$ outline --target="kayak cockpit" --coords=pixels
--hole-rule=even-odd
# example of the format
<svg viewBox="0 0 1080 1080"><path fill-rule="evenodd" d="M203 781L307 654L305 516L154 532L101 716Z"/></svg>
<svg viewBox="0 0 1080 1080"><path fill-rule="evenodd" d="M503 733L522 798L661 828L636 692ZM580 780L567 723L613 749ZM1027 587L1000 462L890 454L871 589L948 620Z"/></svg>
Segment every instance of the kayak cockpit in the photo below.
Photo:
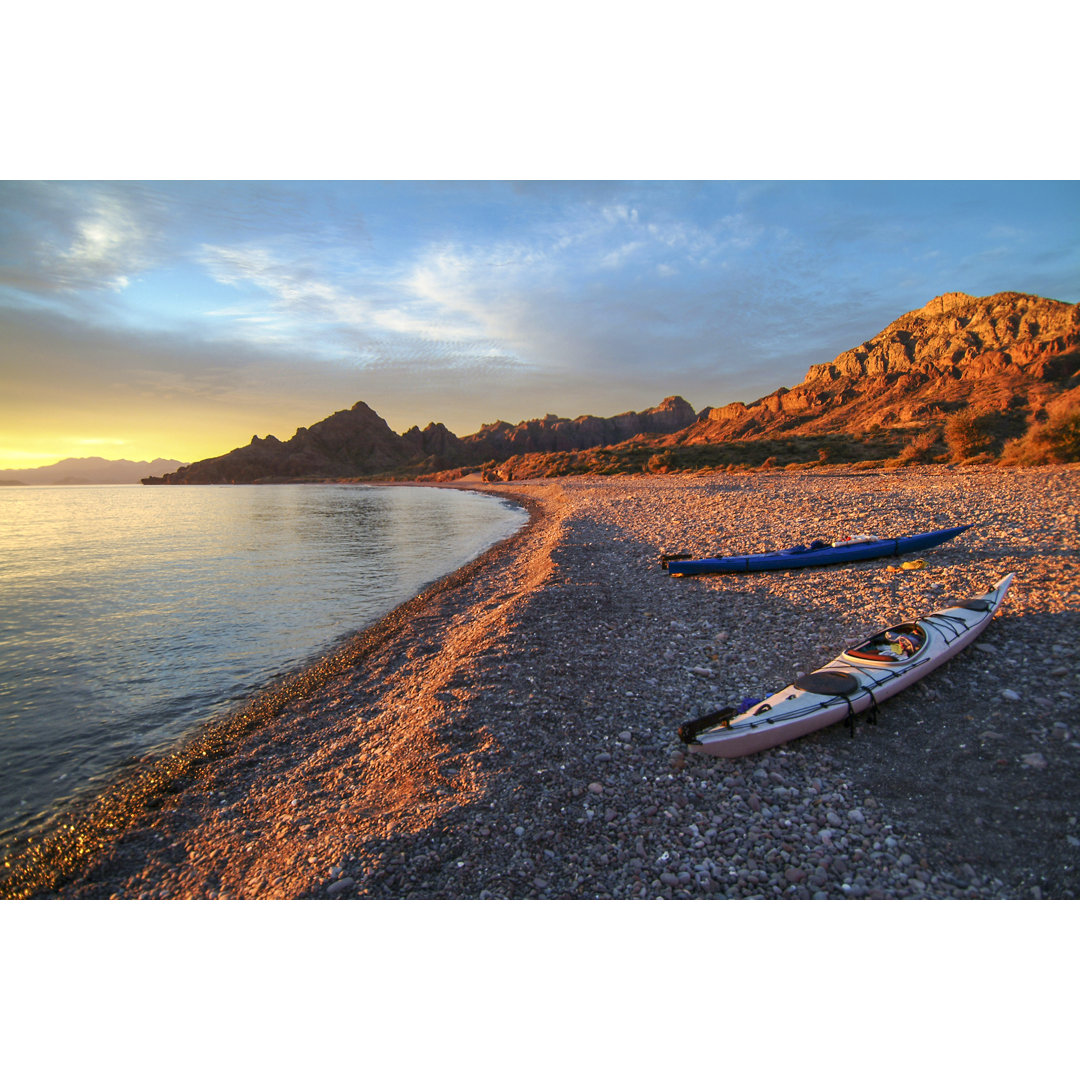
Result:
<svg viewBox="0 0 1080 1080"><path fill-rule="evenodd" d="M926 648L929 639L925 630L918 623L903 623L879 632L861 644L845 650L842 656L849 659L879 663L895 663L906 662L917 656Z"/></svg>

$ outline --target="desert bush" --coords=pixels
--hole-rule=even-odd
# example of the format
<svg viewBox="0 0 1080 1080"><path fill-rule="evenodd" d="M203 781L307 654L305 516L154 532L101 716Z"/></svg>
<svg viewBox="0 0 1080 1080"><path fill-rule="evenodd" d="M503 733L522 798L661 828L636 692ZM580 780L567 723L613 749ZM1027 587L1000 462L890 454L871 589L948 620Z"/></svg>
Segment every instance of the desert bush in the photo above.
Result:
<svg viewBox="0 0 1080 1080"><path fill-rule="evenodd" d="M1064 462L1073 462L1080 461L1080 407L1060 414L1046 423L1045 434L1057 459Z"/></svg>
<svg viewBox="0 0 1080 1080"><path fill-rule="evenodd" d="M993 440L988 430L986 418L969 407L954 414L947 420L944 430L944 438L953 459L958 461L976 457L989 449Z"/></svg>
<svg viewBox="0 0 1080 1080"><path fill-rule="evenodd" d="M900 463L922 463L930 460L932 451L941 438L941 430L935 427L922 432L916 435L902 448L897 456Z"/></svg>
<svg viewBox="0 0 1080 1080"><path fill-rule="evenodd" d="M1080 408L1057 413L1044 422L1033 422L1024 435L1006 442L1000 462L1005 465L1034 465L1080 461Z"/></svg>

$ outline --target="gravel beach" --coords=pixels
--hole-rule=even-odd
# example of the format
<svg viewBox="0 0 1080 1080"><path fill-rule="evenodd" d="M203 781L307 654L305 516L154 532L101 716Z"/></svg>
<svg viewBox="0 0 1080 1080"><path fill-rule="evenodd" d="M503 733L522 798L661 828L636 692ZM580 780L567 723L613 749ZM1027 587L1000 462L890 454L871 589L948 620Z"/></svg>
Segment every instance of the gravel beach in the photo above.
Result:
<svg viewBox="0 0 1080 1080"><path fill-rule="evenodd" d="M272 719L231 734L212 752L191 749L170 783L128 813L65 875L34 887L37 898L528 898L1059 899L1080 893L1080 467L1018 468L925 466L900 470L830 470L566 478L477 486L524 502L533 512L528 527L362 634L344 660L310 689L283 695ZM1017 575L1002 611L974 646L881 707L877 724L839 725L764 753L731 761L688 754L675 733L680 723L710 710L774 692L874 630L931 611L944 598L979 594L1009 571ZM775 573L673 579L661 568L660 553L734 554L859 533L895 536L970 522L975 527L939 548L918 553L926 567L899 571L896 559Z"/></svg>

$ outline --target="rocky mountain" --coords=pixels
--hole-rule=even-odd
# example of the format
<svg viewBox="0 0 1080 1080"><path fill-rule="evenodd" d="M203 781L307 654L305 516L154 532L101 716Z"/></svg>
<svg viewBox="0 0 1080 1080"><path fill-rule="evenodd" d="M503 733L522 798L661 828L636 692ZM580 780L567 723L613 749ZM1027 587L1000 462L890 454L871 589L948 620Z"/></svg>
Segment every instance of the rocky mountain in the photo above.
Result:
<svg viewBox="0 0 1080 1080"><path fill-rule="evenodd" d="M460 438L437 422L421 430L417 426L399 436L363 401L297 432L284 442L271 435L252 438L251 443L218 457L197 462L163 476L144 478L143 484L244 483L305 478L338 478L426 472L474 466L516 454L559 450L586 449L646 433L657 435L672 434L698 420L693 408L680 397L670 397L658 406L639 413L629 412L610 418L584 416L572 420L551 415L513 425L501 421L482 428L478 433Z"/></svg>
<svg viewBox="0 0 1080 1080"><path fill-rule="evenodd" d="M679 396L667 397L660 405L641 412L626 412L610 418L584 416L571 420L549 415L513 426L502 421L482 427L480 431L463 439L462 443L469 449L469 457L475 463L501 459L517 454L581 450L619 443L641 434L659 435L676 433L695 423L698 417L690 404Z"/></svg>
<svg viewBox="0 0 1080 1080"><path fill-rule="evenodd" d="M1080 305L1011 292L980 298L953 292L931 300L925 307L901 316L869 341L836 357L832 362L811 366L804 381L792 389L783 387L749 404L738 402L706 411L698 422L666 442L674 444L714 443L779 435L839 433L856 436L881 428L925 427L968 405L982 414L997 414L1002 424L1021 431L1051 402L1080 404Z"/></svg>
<svg viewBox="0 0 1080 1080"><path fill-rule="evenodd" d="M703 467L720 462L734 445L748 447L740 458L769 460L775 452L769 444L811 438L823 444L800 449L834 459L839 455L894 453L923 432L927 447L939 438L947 417L966 407L987 418L998 441L1022 434L1054 408L1080 407L1080 305L1009 291L984 298L949 292L900 317L870 340L810 369L802 384L781 388L751 403L735 402L697 414L681 397L670 397L654 408L607 418L582 416L572 420L551 415L513 425L500 421L462 438L435 423L397 435L364 402L301 430L285 443L270 435L220 457L202 461L143 483L210 483L315 478L442 474L443 479L480 466L497 466L488 475L505 478L573 471ZM697 447L709 448L707 455L689 453Z"/></svg>
<svg viewBox="0 0 1080 1080"><path fill-rule="evenodd" d="M64 459L56 464L27 469L0 469L0 485L69 485L136 484L149 472L174 470L184 465L180 461L169 459L156 459L152 461L109 460L98 457Z"/></svg>
<svg viewBox="0 0 1080 1080"><path fill-rule="evenodd" d="M793 388L782 387L756 401L703 410L697 422L668 437L639 436L620 444L582 453L523 454L493 464L484 474L493 481L586 472L666 471L700 468L804 467L820 463L945 461L952 452L945 434L952 418L971 417L985 448L1015 461L1037 461L1051 426L1065 424L1057 434L1072 446L1068 416L1080 412L1080 305L1012 292L980 298L949 292L894 321L874 338L826 363L812 366L803 382Z"/></svg>
<svg viewBox="0 0 1080 1080"><path fill-rule="evenodd" d="M224 455L196 462L165 476L144 478L143 484L163 483L170 484L246 483L275 479L287 480L305 477L332 477L373 474L403 466L415 458L410 442L393 432L381 417L361 401L348 410L342 410L308 428L302 427L285 443L272 435L261 438L255 435L247 446L237 448Z"/></svg>

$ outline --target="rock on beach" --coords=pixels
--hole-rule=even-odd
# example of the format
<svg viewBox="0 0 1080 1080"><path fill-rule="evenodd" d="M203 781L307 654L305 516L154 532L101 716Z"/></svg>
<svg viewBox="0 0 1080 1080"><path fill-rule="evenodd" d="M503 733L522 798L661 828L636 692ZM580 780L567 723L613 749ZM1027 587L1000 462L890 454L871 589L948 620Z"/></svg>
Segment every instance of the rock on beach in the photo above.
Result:
<svg viewBox="0 0 1080 1080"><path fill-rule="evenodd" d="M526 529L365 632L349 659L214 755L190 763L164 793L140 806L81 863L43 881L35 895L73 897L708 899L774 898L813 899L1075 898L1080 787L1080 571L1077 564L1080 468L1011 469L922 466L895 471L851 469L549 479L484 486L481 490L526 502L533 514ZM979 643L881 707L877 725L837 726L758 755L729 761L688 753L675 734L682 721L777 689L834 657L846 642L984 589L1009 571L1018 576L1004 608ZM661 551L732 555L867 531L889 537L971 522L975 528L925 555L919 572L890 572L887 560L768 574L672 578L660 566Z"/></svg>

